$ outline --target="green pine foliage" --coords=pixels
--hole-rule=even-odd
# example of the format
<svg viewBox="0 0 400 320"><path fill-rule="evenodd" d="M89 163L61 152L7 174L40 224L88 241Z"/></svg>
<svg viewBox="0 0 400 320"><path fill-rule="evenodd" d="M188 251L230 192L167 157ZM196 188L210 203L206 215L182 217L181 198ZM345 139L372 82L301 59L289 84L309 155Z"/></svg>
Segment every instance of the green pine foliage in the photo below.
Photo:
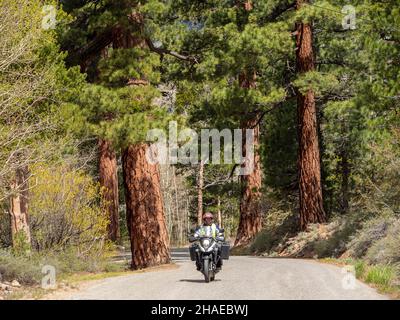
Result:
<svg viewBox="0 0 400 320"><path fill-rule="evenodd" d="M62 3L64 10L68 12L71 18L66 25L65 30L60 33L60 40L69 53L68 61L72 65L76 64L87 65L88 82L84 87L81 95L77 98L76 106L68 110L72 118L71 125L80 133L85 132L91 135L111 140L116 150L137 142L146 141L147 131L154 128L166 128L169 121L175 118L167 110L156 105L154 101L161 95L158 88L161 79L160 68L160 55L140 46L135 46L124 48L116 48L112 46L114 34L117 30L123 33L122 37L140 40L157 38L158 30L157 18L164 12L165 5L159 1L146 1L141 3L134 1L124 1L117 3L110 1L88 1L71 3L66 1ZM144 20L143 25L133 19L133 15L140 15ZM145 82L138 85L129 85L129 80L142 80ZM99 41L99 46L96 51L92 52L92 48Z"/></svg>

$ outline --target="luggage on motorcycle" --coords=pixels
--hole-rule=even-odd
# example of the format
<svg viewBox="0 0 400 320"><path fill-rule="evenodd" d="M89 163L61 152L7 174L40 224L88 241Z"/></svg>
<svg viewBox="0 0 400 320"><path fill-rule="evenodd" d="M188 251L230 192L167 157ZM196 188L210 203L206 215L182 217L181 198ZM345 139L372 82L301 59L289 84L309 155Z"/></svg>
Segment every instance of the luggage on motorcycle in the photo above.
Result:
<svg viewBox="0 0 400 320"><path fill-rule="evenodd" d="M221 244L221 258L227 260L229 259L230 244L227 242L225 242Z"/></svg>
<svg viewBox="0 0 400 320"><path fill-rule="evenodd" d="M196 246L193 245L189 247L191 261L196 261Z"/></svg>

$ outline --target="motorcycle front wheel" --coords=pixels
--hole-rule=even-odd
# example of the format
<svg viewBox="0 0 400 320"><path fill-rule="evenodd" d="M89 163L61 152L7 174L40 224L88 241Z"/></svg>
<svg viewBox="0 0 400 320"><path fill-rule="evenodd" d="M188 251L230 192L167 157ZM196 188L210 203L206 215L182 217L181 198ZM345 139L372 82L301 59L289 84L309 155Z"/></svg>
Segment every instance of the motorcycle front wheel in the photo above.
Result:
<svg viewBox="0 0 400 320"><path fill-rule="evenodd" d="M207 259L203 261L203 273L205 278L205 282L208 283L210 282L211 278L211 274L209 266L210 266L210 261Z"/></svg>

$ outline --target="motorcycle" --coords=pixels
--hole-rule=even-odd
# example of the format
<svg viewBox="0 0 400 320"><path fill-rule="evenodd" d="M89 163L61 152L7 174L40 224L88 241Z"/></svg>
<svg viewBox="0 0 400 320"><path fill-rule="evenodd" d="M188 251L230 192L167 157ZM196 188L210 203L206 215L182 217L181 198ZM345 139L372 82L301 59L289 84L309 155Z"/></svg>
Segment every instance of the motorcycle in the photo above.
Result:
<svg viewBox="0 0 400 320"><path fill-rule="evenodd" d="M215 276L221 269L222 263L222 259L229 259L229 244L223 242L225 238L221 236L214 238L209 236L205 236L197 237L191 236L189 239L190 242L198 242L189 248L190 252L191 260L196 262L198 264L198 269L204 276L206 284L215 280Z"/></svg>

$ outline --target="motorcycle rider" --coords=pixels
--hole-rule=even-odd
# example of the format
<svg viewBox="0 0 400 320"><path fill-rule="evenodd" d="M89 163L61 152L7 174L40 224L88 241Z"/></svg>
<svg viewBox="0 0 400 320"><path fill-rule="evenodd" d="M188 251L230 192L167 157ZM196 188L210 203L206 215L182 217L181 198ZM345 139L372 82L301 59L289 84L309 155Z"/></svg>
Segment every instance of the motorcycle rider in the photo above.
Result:
<svg viewBox="0 0 400 320"><path fill-rule="evenodd" d="M209 236L215 239L216 240L217 238L223 240L223 234L221 230L217 224L213 223L213 214L210 212L206 212L203 216L203 224L196 229L194 233L194 237L197 238L204 236ZM197 254L196 266L198 271L199 270L201 269L201 262L199 261L199 257ZM217 269L221 269L222 263L222 259L219 259L217 264L216 267ZM221 250L220 248L219 251L219 255L220 257Z"/></svg>

